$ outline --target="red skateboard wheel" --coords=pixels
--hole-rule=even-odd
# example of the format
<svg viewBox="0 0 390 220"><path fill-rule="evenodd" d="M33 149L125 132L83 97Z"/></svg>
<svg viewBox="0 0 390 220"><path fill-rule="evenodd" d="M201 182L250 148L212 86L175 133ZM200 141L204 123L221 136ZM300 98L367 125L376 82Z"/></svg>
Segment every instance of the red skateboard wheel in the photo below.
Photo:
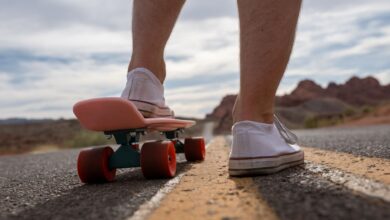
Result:
<svg viewBox="0 0 390 220"><path fill-rule="evenodd" d="M201 138L186 138L184 144L184 150L185 156L187 161L202 161L205 159L206 151L205 147L205 143L204 139L200 137Z"/></svg>
<svg viewBox="0 0 390 220"><path fill-rule="evenodd" d="M78 175L80 179L83 183L90 183L109 182L114 180L116 172L116 169L109 169L109 158L114 152L112 148L107 146L108 147L86 149L81 151L78 156L77 167Z"/></svg>
<svg viewBox="0 0 390 220"><path fill-rule="evenodd" d="M138 142L137 144L133 144L131 145L132 149L139 151L140 149Z"/></svg>
<svg viewBox="0 0 390 220"><path fill-rule="evenodd" d="M176 156L174 144L170 141L158 141L154 142L148 142L143 145L141 149L141 167L144 177L149 179L154 178L171 178L175 175L176 171Z"/></svg>

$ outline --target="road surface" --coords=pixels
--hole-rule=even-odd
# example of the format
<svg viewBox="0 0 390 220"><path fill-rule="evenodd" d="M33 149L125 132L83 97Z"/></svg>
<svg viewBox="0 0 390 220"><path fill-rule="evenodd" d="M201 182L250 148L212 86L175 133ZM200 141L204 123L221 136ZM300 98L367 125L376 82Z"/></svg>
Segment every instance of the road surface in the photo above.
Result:
<svg viewBox="0 0 390 220"><path fill-rule="evenodd" d="M304 165L272 175L249 178L228 178L226 162L228 157L230 137L214 137L208 145L206 162L189 164L181 156L177 177L171 180L145 180L142 176L140 169L127 169L120 171L115 182L107 184L87 185L81 184L76 173L76 160L79 150L66 150L55 152L31 155L0 156L0 219L162 219L166 218L177 219L293 219L390 219L390 125L355 128L348 128L305 130L296 131L302 143L305 147L306 161Z"/></svg>

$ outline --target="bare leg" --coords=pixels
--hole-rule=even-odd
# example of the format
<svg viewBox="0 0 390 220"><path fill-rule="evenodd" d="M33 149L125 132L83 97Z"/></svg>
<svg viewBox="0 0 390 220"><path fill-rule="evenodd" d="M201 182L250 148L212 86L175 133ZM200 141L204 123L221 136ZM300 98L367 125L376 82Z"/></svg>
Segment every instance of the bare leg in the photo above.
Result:
<svg viewBox="0 0 390 220"><path fill-rule="evenodd" d="M164 49L182 7L185 1L183 0L134 0L133 11L132 29L133 35L133 51L130 63L128 69L131 70L138 67L143 67L152 71L162 83L165 78L165 74Z"/></svg>
<svg viewBox="0 0 390 220"><path fill-rule="evenodd" d="M233 118L234 122L246 120L268 123L273 123L274 102L276 91L287 65L293 44L296 26L301 4L301 0L261 0L257 1L237 0L238 4L240 23L240 91L233 110Z"/></svg>

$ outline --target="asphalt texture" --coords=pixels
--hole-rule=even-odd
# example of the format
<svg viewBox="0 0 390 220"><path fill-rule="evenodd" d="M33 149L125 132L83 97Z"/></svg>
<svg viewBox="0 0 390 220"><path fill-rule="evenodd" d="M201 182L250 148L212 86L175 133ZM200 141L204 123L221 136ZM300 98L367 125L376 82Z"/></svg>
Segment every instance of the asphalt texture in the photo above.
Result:
<svg viewBox="0 0 390 220"><path fill-rule="evenodd" d="M1 190L0 195L1 200L0 213L0 219L123 219L132 215L138 208L143 203L153 197L156 193L169 179L150 180L146 180L142 175L140 168L131 168L118 170L115 182L104 184L85 185L81 183L77 175L76 166L76 161L79 150L66 150L57 152L35 155L2 156L0 159L0 186ZM177 173L183 172L186 168L187 162L178 163ZM183 155L181 155L179 160L184 161Z"/></svg>
<svg viewBox="0 0 390 220"><path fill-rule="evenodd" d="M354 127L338 127L307 130L297 130L293 132L298 135L300 145L304 146L321 148L338 152L344 152L360 156L383 158L390 159L390 125L375 125L377 126Z"/></svg>
<svg viewBox="0 0 390 220"><path fill-rule="evenodd" d="M262 197L281 219L289 220L296 219L309 219L313 220L318 219L365 219L369 220L376 219L390 219L390 203L368 196L356 193L343 187L342 185L336 184L306 169L307 163L306 164L283 171L272 175L255 177L254 180Z"/></svg>

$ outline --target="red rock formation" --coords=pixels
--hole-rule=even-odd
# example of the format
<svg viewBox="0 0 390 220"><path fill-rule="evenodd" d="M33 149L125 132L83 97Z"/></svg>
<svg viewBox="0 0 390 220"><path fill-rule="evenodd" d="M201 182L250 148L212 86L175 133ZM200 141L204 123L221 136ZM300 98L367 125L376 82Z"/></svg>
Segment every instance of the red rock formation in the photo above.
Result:
<svg viewBox="0 0 390 220"><path fill-rule="evenodd" d="M344 84L338 84L331 82L325 89L310 80L301 81L295 89L290 94L279 97L277 97L276 104L278 106L282 106L287 107L296 106L312 99L322 98L327 97L332 98L336 98L344 102L354 106L367 105L374 105L384 100L390 100L390 85L385 86L381 86L378 80L371 76L364 78L353 77Z"/></svg>
<svg viewBox="0 0 390 220"><path fill-rule="evenodd" d="M313 81L309 80L304 80L300 82L299 82L296 88L290 94L279 97L277 97L276 101L276 105L279 106L284 106L288 107L292 106L296 106L308 100L325 96L325 92L324 89Z"/></svg>
<svg viewBox="0 0 390 220"><path fill-rule="evenodd" d="M327 87L323 88L312 80L304 80L298 83L297 87L289 94L277 97L276 102L277 111L280 113L281 117L294 124L298 122L303 123L304 115L309 112L312 116L318 114L323 115L342 114L348 106L352 106L359 107L376 105L384 101L390 101L390 84L384 86L380 85L379 81L373 77L369 77L363 78L353 77L343 84L337 84L333 82L329 83ZM230 130L232 119L231 113L237 95L228 95L223 98L221 102L206 118L219 121L215 131L219 134Z"/></svg>
<svg viewBox="0 0 390 220"><path fill-rule="evenodd" d="M386 92L386 86L381 86L378 80L372 77L368 77L361 79L357 77L353 77L344 84L337 85L329 84L325 91L328 96L332 96L341 100L349 104L357 106L364 105L373 105L377 104L383 100L390 99L390 93Z"/></svg>
<svg viewBox="0 0 390 220"><path fill-rule="evenodd" d="M227 116L227 115L231 115L232 111L237 95L226 95L222 100L219 105L215 108L214 109L212 113L206 115L206 119L210 119L212 120L216 119L219 120Z"/></svg>
<svg viewBox="0 0 390 220"><path fill-rule="evenodd" d="M214 133L220 134L222 133L226 133L230 131L232 124L232 111L237 95L226 95L222 100L218 106L214 109L212 113L206 115L206 119L209 120L213 120L217 122L217 124L214 130Z"/></svg>

